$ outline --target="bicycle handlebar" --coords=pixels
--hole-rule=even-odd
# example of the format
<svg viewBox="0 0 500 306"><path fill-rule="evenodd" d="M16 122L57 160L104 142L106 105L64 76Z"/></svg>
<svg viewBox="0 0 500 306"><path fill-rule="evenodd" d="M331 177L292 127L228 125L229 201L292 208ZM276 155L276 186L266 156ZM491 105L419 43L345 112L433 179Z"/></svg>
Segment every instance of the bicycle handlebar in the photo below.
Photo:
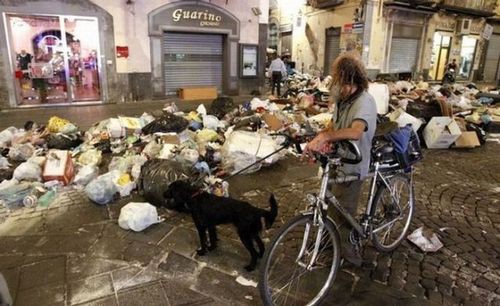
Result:
<svg viewBox="0 0 500 306"><path fill-rule="evenodd" d="M341 158L341 162L347 164L357 164L362 161L362 156L360 151L357 145L353 141L349 140L341 140L332 144L332 154L323 155L319 153L315 155L315 159L319 161L331 158ZM302 154L302 148L299 146L303 143L306 142L317 134L292 135L287 133L274 133L269 136L281 136L285 137L285 141L282 145L285 147L289 147L294 144L296 149L299 154ZM354 155L353 157L349 157L349 155Z"/></svg>

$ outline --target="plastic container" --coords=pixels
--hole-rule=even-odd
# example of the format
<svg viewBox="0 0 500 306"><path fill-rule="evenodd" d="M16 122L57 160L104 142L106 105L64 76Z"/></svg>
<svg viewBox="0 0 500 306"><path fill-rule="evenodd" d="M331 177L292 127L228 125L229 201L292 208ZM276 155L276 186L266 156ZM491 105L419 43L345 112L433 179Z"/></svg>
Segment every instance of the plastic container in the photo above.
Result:
<svg viewBox="0 0 500 306"><path fill-rule="evenodd" d="M38 201L38 206L43 207L48 207L55 199L57 195L57 194L56 190L52 189L50 190L39 198Z"/></svg>

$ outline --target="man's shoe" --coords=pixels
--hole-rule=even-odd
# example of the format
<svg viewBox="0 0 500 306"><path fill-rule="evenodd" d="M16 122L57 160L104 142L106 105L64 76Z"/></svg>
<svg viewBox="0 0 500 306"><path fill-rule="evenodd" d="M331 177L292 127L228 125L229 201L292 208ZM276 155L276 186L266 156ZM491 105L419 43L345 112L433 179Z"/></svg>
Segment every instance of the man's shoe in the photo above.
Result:
<svg viewBox="0 0 500 306"><path fill-rule="evenodd" d="M344 259L353 265L357 267L361 267L363 260L358 250L355 246L351 245L348 246L344 248L343 257Z"/></svg>

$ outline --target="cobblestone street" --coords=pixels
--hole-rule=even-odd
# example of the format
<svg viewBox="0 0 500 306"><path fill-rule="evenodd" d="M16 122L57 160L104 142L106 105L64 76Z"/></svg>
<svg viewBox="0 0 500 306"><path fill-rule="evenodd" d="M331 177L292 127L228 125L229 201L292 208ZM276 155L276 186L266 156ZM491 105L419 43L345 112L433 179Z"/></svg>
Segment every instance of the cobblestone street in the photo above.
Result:
<svg viewBox="0 0 500 306"><path fill-rule="evenodd" d="M118 227L117 220L121 206L133 200L141 200L139 194L105 206L98 206L88 201L81 191L72 191L61 195L49 208L23 209L14 212L0 211L0 271L6 279L16 305L261 305L257 289L251 286L241 286L235 279L240 275L257 282L257 272L247 273L242 268L248 260L247 253L230 226L219 227L220 239L219 249L204 257L197 256L195 250L198 245L197 235L189 216L160 209L166 221L139 233L125 231ZM486 146L469 151L445 150L425 151L425 160L418 165L415 176L416 212L410 231L424 225L438 234L444 245L438 252L425 254L406 240L393 254L380 254L370 247L365 250L366 263L360 268L346 268L339 273L330 298L325 301L327 305L500 305L500 165L498 161L500 146L489 142ZM276 194L280 207L278 220L272 230L263 235L268 239L277 228L303 208L305 194L317 187L316 166L300 164L298 160L291 158L254 174L235 178L230 182L232 195L265 208L270 191Z"/></svg>

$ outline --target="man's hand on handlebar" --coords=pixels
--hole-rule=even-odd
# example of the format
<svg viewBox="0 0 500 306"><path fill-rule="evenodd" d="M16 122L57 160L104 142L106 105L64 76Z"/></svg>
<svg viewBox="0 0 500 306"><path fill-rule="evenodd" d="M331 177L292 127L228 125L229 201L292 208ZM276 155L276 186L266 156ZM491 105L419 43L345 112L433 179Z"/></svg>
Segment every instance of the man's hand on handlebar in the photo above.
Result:
<svg viewBox="0 0 500 306"><path fill-rule="evenodd" d="M303 158L316 159L317 155L323 155L331 152L332 150L332 143L325 133L319 133L318 135L307 144L304 150L303 154Z"/></svg>

